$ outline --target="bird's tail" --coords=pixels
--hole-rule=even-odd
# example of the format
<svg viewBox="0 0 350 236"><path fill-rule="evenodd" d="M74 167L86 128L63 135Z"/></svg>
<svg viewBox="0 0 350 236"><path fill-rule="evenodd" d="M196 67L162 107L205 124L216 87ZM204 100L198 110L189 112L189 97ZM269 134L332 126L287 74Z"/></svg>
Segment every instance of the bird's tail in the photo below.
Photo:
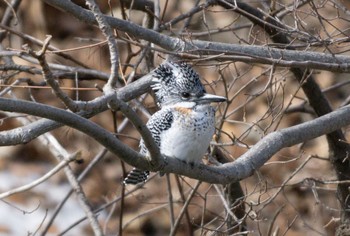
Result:
<svg viewBox="0 0 350 236"><path fill-rule="evenodd" d="M127 176L123 181L124 185L133 184L131 185L136 185L140 183L144 183L147 179L149 175L149 171L140 170L136 168L133 168L133 169Z"/></svg>

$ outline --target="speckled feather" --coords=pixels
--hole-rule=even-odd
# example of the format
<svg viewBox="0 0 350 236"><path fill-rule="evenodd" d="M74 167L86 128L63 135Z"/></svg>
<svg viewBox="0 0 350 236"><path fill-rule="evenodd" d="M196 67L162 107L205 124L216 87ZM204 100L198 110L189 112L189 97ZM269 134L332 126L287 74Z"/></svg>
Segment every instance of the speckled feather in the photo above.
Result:
<svg viewBox="0 0 350 236"><path fill-rule="evenodd" d="M147 126L151 133L155 142L160 148L161 140L160 134L167 130L171 127L171 125L173 122L173 114L171 110L167 109L163 110L161 110L152 115L152 116L148 122L147 121ZM140 144L140 153L145 154L143 155L148 155L148 151L144 143L143 139L141 139Z"/></svg>
<svg viewBox="0 0 350 236"><path fill-rule="evenodd" d="M168 61L159 66L153 73L153 80L154 84L151 86L156 96L157 104L160 108L166 105L173 104L177 103L182 101L179 95L183 92L191 93L196 96L201 96L206 92L204 87L201 82L199 76L195 70L189 65L185 63L180 63L178 64L174 62Z"/></svg>

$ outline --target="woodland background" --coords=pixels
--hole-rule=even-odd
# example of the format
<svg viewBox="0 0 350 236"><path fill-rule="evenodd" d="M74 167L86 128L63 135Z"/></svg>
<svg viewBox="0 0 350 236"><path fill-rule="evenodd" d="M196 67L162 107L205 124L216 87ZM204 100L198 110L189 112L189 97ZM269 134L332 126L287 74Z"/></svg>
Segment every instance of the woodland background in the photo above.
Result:
<svg viewBox="0 0 350 236"><path fill-rule="evenodd" d="M225 185L211 184L172 174L162 177L154 173L143 187L122 186L122 179L132 167L124 163L91 137L67 126L48 131L36 138L20 141L15 145L1 145L0 153L0 235L7 235L89 235L98 234L91 219L97 220L104 235L290 235L335 235L337 229L346 235L348 217L343 204L348 202L347 193L342 192L348 185L349 162L346 157L349 150L346 140L349 133L347 127L343 127L344 139L323 136L281 150L251 176L236 183ZM306 95L304 85L313 80L334 110L347 105L350 101L348 69L350 58L346 58L348 67L331 68L316 61L309 64L291 60L283 66L278 60L270 63L260 58L245 54L230 55L220 52L209 55L192 50L184 52L173 51L123 31L114 29L120 64L118 88L138 80L157 66L170 54L193 65L200 75L208 92L228 97L228 102L217 107L217 132L211 153L231 163L269 133L314 119L328 111L320 101L317 109L308 101L321 97L313 90ZM348 1L325 0L315 1L198 1L151 1L101 0L96 2L104 14L143 26L165 35L189 41L197 39L215 43L220 42L236 45L255 45L290 50L349 56L350 6ZM44 80L38 60L27 49L39 51L48 34L52 36L49 47L45 52L49 68L64 93L74 100L89 101L104 95L101 90L108 79L111 66L109 50L105 37L97 25L81 21L72 15L47 4L54 1L35 1L1 0L0 5L0 97L22 99L65 109L67 108ZM94 115L90 120L116 135L125 144L138 151L140 134L122 113L107 110ZM4 132L34 123L42 118L19 113L0 111L0 131ZM128 102L144 122L157 110L151 94L145 93ZM6 195L9 191L42 177L60 163L62 155L74 154L69 169L63 168L35 187ZM341 142L343 157L340 161L333 158L328 148L336 142ZM86 195L85 204L91 208L86 210L78 193L81 189ZM85 1L71 1L87 10ZM71 181L71 177L81 184L80 190ZM83 181L76 177L87 171ZM88 215L98 209L97 217ZM204 163L215 164L205 158ZM289 41L277 41L284 37Z"/></svg>

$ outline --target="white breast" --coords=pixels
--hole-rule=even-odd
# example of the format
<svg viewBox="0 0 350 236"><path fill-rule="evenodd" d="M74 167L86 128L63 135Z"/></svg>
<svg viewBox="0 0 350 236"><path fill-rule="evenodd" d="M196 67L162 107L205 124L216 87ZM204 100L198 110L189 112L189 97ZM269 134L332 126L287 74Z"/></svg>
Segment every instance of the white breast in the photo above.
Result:
<svg viewBox="0 0 350 236"><path fill-rule="evenodd" d="M200 162L206 152L215 131L215 113L213 108L208 105L201 105L194 109L178 108L174 107L174 120L171 128L164 132L161 136L161 144L160 149L161 153L167 157L171 157L180 159L190 163L193 162Z"/></svg>

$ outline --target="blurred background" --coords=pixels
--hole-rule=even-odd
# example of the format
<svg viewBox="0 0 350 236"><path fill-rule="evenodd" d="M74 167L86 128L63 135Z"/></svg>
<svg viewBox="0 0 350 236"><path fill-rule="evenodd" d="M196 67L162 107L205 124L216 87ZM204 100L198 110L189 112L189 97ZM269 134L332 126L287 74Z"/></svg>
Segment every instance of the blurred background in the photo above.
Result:
<svg viewBox="0 0 350 236"><path fill-rule="evenodd" d="M79 152L79 161L69 164L77 177L88 167L90 171L81 183L92 209L99 209L98 218L106 235L168 235L185 204L186 211L177 228L176 235L286 235L333 235L339 223L340 211L336 190L336 177L328 156L328 147L325 136L280 151L250 177L240 182L241 190L236 190L236 205L241 214L235 227L236 232L228 230L226 222L232 217L228 211L227 186L213 185L184 177L172 175L161 177L153 172L149 181L143 187L122 186L123 176L132 169L91 138L71 128L65 126L49 132L47 136L35 139L25 144L0 147L0 194L33 181L41 177L58 164L51 142L55 140L69 153ZM268 133L314 119L315 115L308 103L299 83L288 68L256 63L249 64L233 60L215 60L204 56L202 60L183 58L199 72L208 92L226 96L229 102L217 107L217 133L213 144L229 162L238 158ZM46 56L55 77L63 88L85 88L81 90L63 90L73 99L89 101L103 94L96 88L103 87L110 71L109 53L105 39L98 27L81 22L72 16L48 5L42 1L21 1L7 31L2 21L1 34L6 34L1 42L2 50L21 52L25 43L36 51L41 48L34 40L44 41L47 35L52 35L51 45L58 49L47 51ZM72 189L62 169L50 178L32 189L3 198L0 203L0 235L59 235L93 235L92 230L85 216L75 194L71 195L54 217L54 211ZM346 1L246 1L250 6L277 17L293 34L289 35L293 49L344 55L349 55L350 4ZM217 6L210 6L161 30L161 33L175 37L236 44L276 46L262 28L252 23L237 12ZM5 57L0 57L0 96L29 100L61 108L66 107L43 82L40 67L34 59L20 55L11 56L12 64L24 67L8 69ZM155 50L144 50L148 43L122 32L116 32L122 73L129 84L153 69L166 58L167 52L152 44ZM348 74L310 70L334 109L347 105L349 101ZM119 113L105 111L90 119L115 134L122 142L138 151L140 136L133 126ZM139 2L144 7L151 2L136 0L134 8L129 1L101 1L96 1L105 14L130 21L152 29L150 8L143 11L134 9ZM160 25L165 25L183 14L187 13L206 1L172 1L160 0ZM40 118L0 111L1 131L10 130L34 122ZM145 122L157 109L151 94L145 94L130 102ZM0 1L0 16L4 17L10 1ZM100 74L96 77L91 73L81 75L74 70L78 68L85 68ZM72 1L86 9L85 1ZM4 92L13 83L19 86ZM62 57L58 52L68 55L73 59ZM126 86L121 78L119 87ZM213 164L205 157L203 162ZM88 166L96 161L95 166Z"/></svg>

